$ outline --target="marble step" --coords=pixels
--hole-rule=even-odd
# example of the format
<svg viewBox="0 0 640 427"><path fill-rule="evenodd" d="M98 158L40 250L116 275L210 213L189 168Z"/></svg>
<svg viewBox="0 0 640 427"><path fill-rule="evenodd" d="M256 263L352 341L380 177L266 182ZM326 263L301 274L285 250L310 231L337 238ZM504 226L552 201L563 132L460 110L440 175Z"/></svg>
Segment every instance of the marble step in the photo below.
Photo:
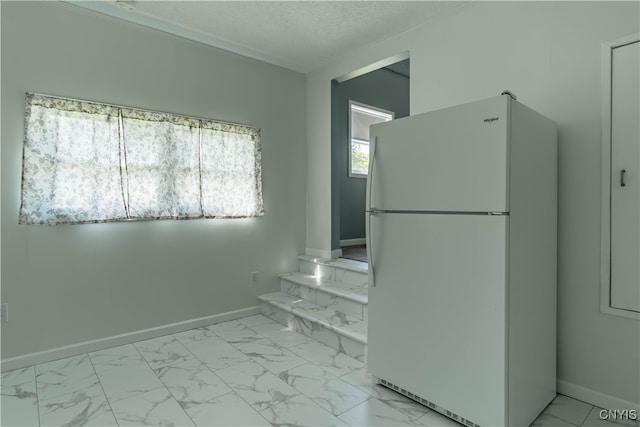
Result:
<svg viewBox="0 0 640 427"><path fill-rule="evenodd" d="M321 278L352 285L366 286L368 281L368 264L364 262L339 258L335 259L318 258L304 255L298 256L299 262L299 271L308 274Z"/></svg>
<svg viewBox="0 0 640 427"><path fill-rule="evenodd" d="M328 279L324 279L318 276L299 272L285 273L279 275L281 282L281 292L287 295L305 300L322 307L332 307L335 311L352 316L360 320L367 320L368 286L349 284Z"/></svg>
<svg viewBox="0 0 640 427"><path fill-rule="evenodd" d="M262 314L280 323L288 326L297 332L323 343L339 351L364 362L365 358L367 337L367 323L357 318L340 312L331 307L323 307L305 300L279 292L259 296Z"/></svg>

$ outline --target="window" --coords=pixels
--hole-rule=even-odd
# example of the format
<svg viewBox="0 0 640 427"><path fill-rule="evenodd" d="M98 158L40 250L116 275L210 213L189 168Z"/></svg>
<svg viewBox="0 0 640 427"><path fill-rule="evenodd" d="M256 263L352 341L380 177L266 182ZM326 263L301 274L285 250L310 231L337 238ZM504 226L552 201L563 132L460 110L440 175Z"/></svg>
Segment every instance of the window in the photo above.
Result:
<svg viewBox="0 0 640 427"><path fill-rule="evenodd" d="M377 123L389 121L394 118L394 113L374 107L352 101L349 101L349 108L350 120L349 118L350 140L349 165L349 176L366 178L368 173L369 161L369 145L370 139L369 126Z"/></svg>
<svg viewBox="0 0 640 427"><path fill-rule="evenodd" d="M178 115L33 94L27 94L23 164L22 195L19 219L20 224L91 223L124 220L251 217L263 215L261 174L260 130L252 127Z"/></svg>

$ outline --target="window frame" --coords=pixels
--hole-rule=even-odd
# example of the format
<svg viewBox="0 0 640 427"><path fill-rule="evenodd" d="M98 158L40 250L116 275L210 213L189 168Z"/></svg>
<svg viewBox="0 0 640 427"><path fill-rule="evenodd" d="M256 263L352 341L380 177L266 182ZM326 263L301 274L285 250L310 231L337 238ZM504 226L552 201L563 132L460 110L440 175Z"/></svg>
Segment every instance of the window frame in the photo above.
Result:
<svg viewBox="0 0 640 427"><path fill-rule="evenodd" d="M368 179L368 171L364 173L354 173L352 163L352 146L354 139L357 139L360 144L366 144L370 146L370 142L359 138L354 138L352 134L352 114L354 107L370 111L361 111L365 113L369 112L373 113L372 116L378 113L381 118L385 118L390 117L386 121L390 121L395 119L395 112L349 99L348 105L348 131L347 152L348 158L348 177L353 178Z"/></svg>
<svg viewBox="0 0 640 427"><path fill-rule="evenodd" d="M18 222L25 225L81 224L126 221L170 219L249 218L264 216L262 186L261 130L257 127L204 118L78 99L26 92L25 128L22 165L22 186ZM78 193L73 190L84 186L64 180L59 182L65 190L61 193L52 186L60 178L57 167L50 167L51 163L61 163L57 156L60 144L67 140L82 141L85 135L84 131L71 128L62 133L46 134L51 129L60 129L56 121L64 118L65 112L78 113L82 124L91 127L104 115L117 126L116 134L111 135L111 140L103 138L73 149L78 152L100 146L115 149L117 158L98 157L79 164L86 169L101 170L96 165L107 162L105 170L118 169L117 182L109 194L94 192L94 200L107 202L107 206L124 205L116 213L96 208L96 203L91 204L85 196L88 192ZM187 169L198 179L183 187L192 193L172 191L163 193L169 201L158 205L156 210L132 213L131 208L142 199L131 197L130 184L145 185L143 181L155 177L145 174L137 179L129 172L136 169L165 171L174 180L168 183L177 188L178 176ZM189 165L183 165L181 157L172 152L163 152L162 146L144 137L130 139L128 135L133 121L139 121L147 128L167 136L158 141L171 145L175 142L169 138L177 137L176 142L193 147ZM128 161L131 146L129 140L140 147L136 151L159 156L154 163L140 165ZM65 206L54 201L59 196L69 198L81 194L78 206ZM225 175L231 172L228 161L243 165L240 179L229 178ZM189 128L189 138L163 128L167 124ZM230 157L207 166L205 158L214 158ZM113 178L114 174L108 176L97 173L96 179ZM232 144L221 150L215 147L220 144ZM197 203L188 200L199 193ZM212 174L222 175L216 178L203 178ZM42 114L48 121L36 119ZM120 194L114 200L114 190Z"/></svg>

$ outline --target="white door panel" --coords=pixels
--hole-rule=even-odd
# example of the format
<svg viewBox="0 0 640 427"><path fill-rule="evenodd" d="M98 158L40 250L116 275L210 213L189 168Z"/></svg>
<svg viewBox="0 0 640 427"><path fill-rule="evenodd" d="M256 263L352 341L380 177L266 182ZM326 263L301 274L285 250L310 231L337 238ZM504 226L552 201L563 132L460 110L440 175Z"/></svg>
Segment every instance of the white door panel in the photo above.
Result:
<svg viewBox="0 0 640 427"><path fill-rule="evenodd" d="M640 112L639 106L640 88L639 80L640 42L631 44L613 49L612 59L611 162L611 307L640 312L640 179L639 175L640 157L640 126L639 122Z"/></svg>
<svg viewBox="0 0 640 427"><path fill-rule="evenodd" d="M507 216L417 214L377 214L370 217L369 241L370 265L374 272L374 283L369 288L368 367L373 375L399 385L408 391L482 425L505 425L506 308Z"/></svg>
<svg viewBox="0 0 640 427"><path fill-rule="evenodd" d="M508 139L508 110L510 98L506 95L371 126L371 133L375 151L371 177L371 201L367 206L371 208L395 210L448 211L507 211Z"/></svg>

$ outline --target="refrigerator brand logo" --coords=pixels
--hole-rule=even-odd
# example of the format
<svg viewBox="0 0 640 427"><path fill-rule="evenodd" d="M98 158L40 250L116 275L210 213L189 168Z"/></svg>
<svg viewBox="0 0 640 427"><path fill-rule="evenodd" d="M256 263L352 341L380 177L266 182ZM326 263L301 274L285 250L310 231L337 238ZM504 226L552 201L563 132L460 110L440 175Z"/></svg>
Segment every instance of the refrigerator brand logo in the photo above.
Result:
<svg viewBox="0 0 640 427"><path fill-rule="evenodd" d="M500 119L497 117L491 117L493 118L488 118L484 119L484 122L487 123L491 123Z"/></svg>

